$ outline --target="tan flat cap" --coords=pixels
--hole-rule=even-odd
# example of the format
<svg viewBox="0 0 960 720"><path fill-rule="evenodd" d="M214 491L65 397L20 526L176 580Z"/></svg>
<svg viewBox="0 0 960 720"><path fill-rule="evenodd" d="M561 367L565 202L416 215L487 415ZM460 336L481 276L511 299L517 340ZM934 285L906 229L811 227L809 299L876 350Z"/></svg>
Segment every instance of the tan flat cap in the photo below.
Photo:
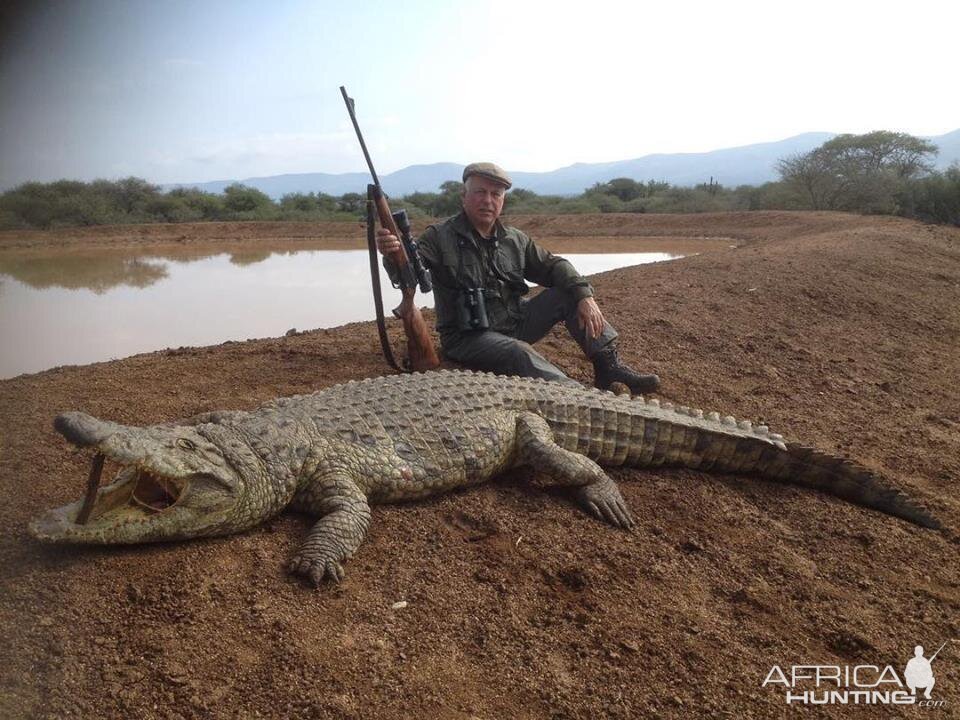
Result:
<svg viewBox="0 0 960 720"><path fill-rule="evenodd" d="M486 162L468 164L464 169L462 178L464 183L470 175L479 175L504 185L508 190L512 185L512 181L507 173L500 167L494 163Z"/></svg>

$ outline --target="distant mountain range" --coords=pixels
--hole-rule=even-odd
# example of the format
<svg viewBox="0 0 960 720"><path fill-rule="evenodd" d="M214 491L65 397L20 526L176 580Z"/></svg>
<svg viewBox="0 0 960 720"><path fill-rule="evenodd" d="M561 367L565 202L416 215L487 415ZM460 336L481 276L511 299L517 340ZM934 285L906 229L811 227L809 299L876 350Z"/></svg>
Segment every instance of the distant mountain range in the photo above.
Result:
<svg viewBox="0 0 960 720"><path fill-rule="evenodd" d="M776 142L761 143L700 153L651 154L635 159L603 163L579 163L547 172L510 171L515 187L531 190L539 194L576 195L595 184L619 177L628 177L638 181L665 181L673 185L690 186L712 180L729 187L745 184L756 185L777 179L776 161L792 154L810 151L837 134L812 131ZM218 194L234 182L257 188L276 200L288 193L321 192L337 196L350 192L364 193L370 177L365 173L302 173L196 183L167 184L163 188L191 187ZM443 182L460 179L464 165L446 162L425 165L413 165L381 177L381 183L387 194L397 197L419 191L435 193ZM960 162L960 129L942 135L924 138L939 146L940 152L935 161L937 169L944 169L954 162Z"/></svg>

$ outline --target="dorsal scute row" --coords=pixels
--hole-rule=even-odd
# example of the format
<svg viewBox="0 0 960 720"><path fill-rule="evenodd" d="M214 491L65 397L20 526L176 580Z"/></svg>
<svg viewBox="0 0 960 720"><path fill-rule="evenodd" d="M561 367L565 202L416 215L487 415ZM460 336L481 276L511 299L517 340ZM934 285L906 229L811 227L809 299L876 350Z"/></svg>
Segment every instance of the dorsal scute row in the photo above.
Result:
<svg viewBox="0 0 960 720"><path fill-rule="evenodd" d="M377 414L410 414L415 406L424 417L438 417L440 407L454 416L459 412L491 410L498 407L525 408L567 423L578 417L583 405L632 414L641 408L667 420L690 418L696 426L735 434L762 438L779 446L783 444L783 436L771 432L767 425L683 405L677 405L667 400L637 396L631 398L592 388L582 388L541 379L496 375L492 373L445 369L431 372L376 377L350 381L307 396L297 396L274 401L262 407L270 412L283 412L300 403L310 403L315 411L327 415L350 415L366 412ZM601 421L612 429L616 424L614 414Z"/></svg>
<svg viewBox="0 0 960 720"><path fill-rule="evenodd" d="M705 413L702 409L679 405L666 401L659 403L655 401L647 401L648 404L655 404L661 411L685 417L689 417L726 430L739 430L746 434L765 439L779 446L784 445L784 439L782 435L771 433L768 426L764 423L755 424L749 420L743 419L739 420L732 416L721 416L717 411L709 411Z"/></svg>

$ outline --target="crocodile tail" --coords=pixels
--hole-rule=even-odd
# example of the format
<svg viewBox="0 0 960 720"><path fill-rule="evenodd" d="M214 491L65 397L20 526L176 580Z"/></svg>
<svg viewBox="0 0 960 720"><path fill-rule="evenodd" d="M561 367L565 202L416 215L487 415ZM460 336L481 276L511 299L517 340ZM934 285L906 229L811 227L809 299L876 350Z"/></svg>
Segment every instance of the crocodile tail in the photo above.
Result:
<svg viewBox="0 0 960 720"><path fill-rule="evenodd" d="M877 510L927 528L942 529L941 523L924 509L916 505L898 490L887 485L875 474L866 468L850 460L830 455L809 447L796 444L787 444L786 451L773 447L764 450L758 464L758 470L764 478L813 488L859 505Z"/></svg>

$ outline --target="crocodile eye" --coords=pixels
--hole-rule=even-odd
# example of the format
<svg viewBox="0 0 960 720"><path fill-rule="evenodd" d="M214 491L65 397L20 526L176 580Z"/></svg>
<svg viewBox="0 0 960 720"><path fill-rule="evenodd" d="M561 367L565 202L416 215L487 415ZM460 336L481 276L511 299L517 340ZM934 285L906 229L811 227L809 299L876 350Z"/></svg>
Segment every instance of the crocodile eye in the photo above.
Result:
<svg viewBox="0 0 960 720"><path fill-rule="evenodd" d="M197 449L196 448L195 444L191 441L185 438L178 438L175 443L181 448L192 451Z"/></svg>

